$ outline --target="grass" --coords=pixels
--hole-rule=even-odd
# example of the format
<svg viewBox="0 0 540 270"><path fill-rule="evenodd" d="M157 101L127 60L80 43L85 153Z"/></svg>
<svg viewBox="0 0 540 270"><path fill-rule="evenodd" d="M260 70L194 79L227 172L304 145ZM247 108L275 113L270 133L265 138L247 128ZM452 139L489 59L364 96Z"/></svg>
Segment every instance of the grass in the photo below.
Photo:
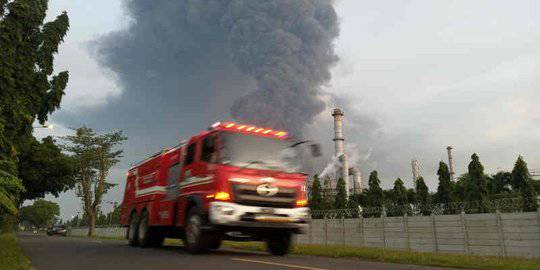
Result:
<svg viewBox="0 0 540 270"><path fill-rule="evenodd" d="M0 268L7 270L25 270L30 269L30 261L23 255L21 250L17 242L15 235L11 233L0 234Z"/></svg>
<svg viewBox="0 0 540 270"><path fill-rule="evenodd" d="M296 245L292 251L292 254L303 255L331 257L336 258L356 258L371 261L407 264L431 266L492 270L536 270L540 269L540 259L505 258L486 256L472 256L455 254L427 253L408 251L387 250L379 248L330 245L326 246L322 245ZM226 246L238 249L258 251L264 251L265 247L263 243L257 242L225 242Z"/></svg>
<svg viewBox="0 0 540 270"><path fill-rule="evenodd" d="M456 254L434 253L427 253L408 251L387 250L379 248L365 247L357 247L333 245L309 245L301 244L294 247L291 253L298 255L319 256L337 258L354 258L369 261L406 264L445 267L461 268L485 270L536 270L540 269L540 259L508 258L504 258L488 256L473 256ZM240 250L257 251L266 251L264 243L258 242L239 242L225 241L223 246ZM179 246L183 245L181 240L177 239L165 239L165 245L174 246Z"/></svg>

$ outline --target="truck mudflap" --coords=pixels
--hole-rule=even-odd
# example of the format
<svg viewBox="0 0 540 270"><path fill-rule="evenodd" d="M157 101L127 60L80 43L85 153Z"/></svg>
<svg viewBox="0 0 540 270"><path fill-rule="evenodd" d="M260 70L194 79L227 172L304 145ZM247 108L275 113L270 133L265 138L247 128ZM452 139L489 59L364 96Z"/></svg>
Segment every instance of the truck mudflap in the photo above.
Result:
<svg viewBox="0 0 540 270"><path fill-rule="evenodd" d="M209 209L209 220L212 226L223 228L252 228L287 229L297 233L304 233L308 226L310 215L309 208L305 207L297 208L273 208L243 205L229 202L211 202Z"/></svg>

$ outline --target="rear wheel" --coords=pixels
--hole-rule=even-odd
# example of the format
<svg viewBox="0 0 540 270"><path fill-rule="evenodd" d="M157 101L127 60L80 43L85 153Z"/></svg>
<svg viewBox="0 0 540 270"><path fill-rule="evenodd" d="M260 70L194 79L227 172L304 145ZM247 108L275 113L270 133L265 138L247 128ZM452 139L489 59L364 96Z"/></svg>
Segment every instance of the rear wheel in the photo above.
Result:
<svg viewBox="0 0 540 270"><path fill-rule="evenodd" d="M148 212L144 211L141 215L138 225L138 241L140 246L144 248L149 247L157 247L162 245L164 240L164 236L162 232L160 232L157 228L149 226L149 221Z"/></svg>
<svg viewBox="0 0 540 270"><path fill-rule="evenodd" d="M289 252L291 245L291 233L289 232L276 232L271 235L266 241L268 251L273 255L281 256L285 255Z"/></svg>
<svg viewBox="0 0 540 270"><path fill-rule="evenodd" d="M150 229L148 225L148 215L147 211L143 211L140 217L138 224L138 238L139 246L145 248L150 246L151 242L151 238Z"/></svg>
<svg viewBox="0 0 540 270"><path fill-rule="evenodd" d="M130 218L130 222L128 230L128 242L130 246L137 246L138 244L138 227L137 216L135 212L133 212Z"/></svg>
<svg viewBox="0 0 540 270"><path fill-rule="evenodd" d="M185 242L186 248L190 253L197 254L206 253L210 247L209 236L203 234L202 229L204 224L204 220L198 208L195 207L190 209L186 222L185 233Z"/></svg>

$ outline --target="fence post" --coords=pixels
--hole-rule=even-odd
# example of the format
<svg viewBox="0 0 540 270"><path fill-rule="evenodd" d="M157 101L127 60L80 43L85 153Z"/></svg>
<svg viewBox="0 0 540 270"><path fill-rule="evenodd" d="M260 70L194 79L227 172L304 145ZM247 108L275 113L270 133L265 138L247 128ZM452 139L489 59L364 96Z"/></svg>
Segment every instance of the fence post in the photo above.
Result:
<svg viewBox="0 0 540 270"><path fill-rule="evenodd" d="M381 220L382 222L382 232L383 244L383 248L386 248L386 241L385 224L386 210L384 206L382 208Z"/></svg>
<svg viewBox="0 0 540 270"><path fill-rule="evenodd" d="M328 245L328 229L326 215L324 218L324 224L325 238L325 242L324 240L325 245Z"/></svg>
<svg viewBox="0 0 540 270"><path fill-rule="evenodd" d="M308 230L308 238L309 244L312 244L312 236L313 222L313 218L312 218L309 223Z"/></svg>
<svg viewBox="0 0 540 270"><path fill-rule="evenodd" d="M539 227L540 225L540 207L538 207L537 210L538 224Z"/></svg>
<svg viewBox="0 0 540 270"><path fill-rule="evenodd" d="M497 209L496 212L496 221L498 233L498 237L499 241L500 249L502 257L506 257L506 251L504 237L503 226L499 209Z"/></svg>
<svg viewBox="0 0 540 270"><path fill-rule="evenodd" d="M360 217L360 223L359 223L361 227L362 239L362 246L366 246L366 242L364 221L364 218L361 214Z"/></svg>
<svg viewBox="0 0 540 270"><path fill-rule="evenodd" d="M406 212L403 217L403 229L406 236L407 251L411 249L410 244L410 236L408 230L408 216Z"/></svg>
<svg viewBox="0 0 540 270"><path fill-rule="evenodd" d="M469 254L470 253L469 242L468 230L467 228L465 214L463 210L462 210L460 214L461 221L463 233L464 240L464 244L465 254Z"/></svg>
<svg viewBox="0 0 540 270"><path fill-rule="evenodd" d="M438 253L438 245L437 232L436 228L435 215L432 213L431 213L432 229L434 243L435 253Z"/></svg>
<svg viewBox="0 0 540 270"><path fill-rule="evenodd" d="M346 243L346 237L345 239L346 235L345 224L345 219L342 215L341 221L342 225L342 244L345 245Z"/></svg>

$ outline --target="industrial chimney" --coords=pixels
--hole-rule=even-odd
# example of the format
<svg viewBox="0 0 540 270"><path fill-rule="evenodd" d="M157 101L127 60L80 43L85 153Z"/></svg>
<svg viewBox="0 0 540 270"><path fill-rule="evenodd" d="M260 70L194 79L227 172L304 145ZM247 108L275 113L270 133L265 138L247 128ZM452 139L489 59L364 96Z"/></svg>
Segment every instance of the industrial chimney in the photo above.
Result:
<svg viewBox="0 0 540 270"><path fill-rule="evenodd" d="M451 146L449 146L447 147L449 168L450 176L450 180L453 181L454 181L454 166L453 162L452 151L453 147Z"/></svg>
<svg viewBox="0 0 540 270"><path fill-rule="evenodd" d="M334 127L335 135L333 140L335 144L335 153L336 157L338 157L341 164L341 167L338 175L344 180L346 189L347 197L349 196L349 183L348 162L347 157L344 151L343 125L343 113L340 108L336 108L332 111L332 115L334 118Z"/></svg>
<svg viewBox="0 0 540 270"><path fill-rule="evenodd" d="M354 166L350 168L349 169L349 176L351 184L350 185L352 193L361 193L363 189L362 178L360 170L358 166Z"/></svg>
<svg viewBox="0 0 540 270"><path fill-rule="evenodd" d="M412 172L413 178L414 183L416 183L416 179L417 181L420 176L420 173L419 164L417 159L412 159L411 164L412 168Z"/></svg>

